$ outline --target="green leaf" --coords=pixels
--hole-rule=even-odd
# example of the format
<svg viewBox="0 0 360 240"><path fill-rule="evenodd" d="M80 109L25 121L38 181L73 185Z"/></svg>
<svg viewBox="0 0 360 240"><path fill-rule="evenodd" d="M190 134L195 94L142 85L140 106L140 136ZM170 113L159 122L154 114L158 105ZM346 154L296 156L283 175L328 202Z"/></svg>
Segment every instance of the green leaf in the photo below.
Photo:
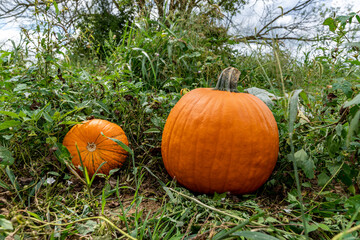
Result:
<svg viewBox="0 0 360 240"><path fill-rule="evenodd" d="M12 165L14 162L14 157L13 159L12 154L7 148L0 146L0 164L3 165Z"/></svg>
<svg viewBox="0 0 360 240"><path fill-rule="evenodd" d="M115 142L119 145L125 150L132 155L133 155L133 151L125 144L124 143L117 139L112 138L105 136L101 131L101 134L105 137L106 137L111 140Z"/></svg>
<svg viewBox="0 0 360 240"><path fill-rule="evenodd" d="M325 20L323 23L323 25L328 26L329 26L329 30L333 32L335 32L335 31L337 28L337 24L335 20L332 18L330 17L326 19Z"/></svg>
<svg viewBox="0 0 360 240"><path fill-rule="evenodd" d="M345 103L343 107L345 108L353 105L360 104L360 92L358 95L353 98L353 99L348 102Z"/></svg>
<svg viewBox="0 0 360 240"><path fill-rule="evenodd" d="M13 120L9 120L7 121L6 121L0 124L0 131L6 129L11 128L9 127L14 127L22 124L21 123L20 121Z"/></svg>
<svg viewBox="0 0 360 240"><path fill-rule="evenodd" d="M279 240L279 239L270 235L264 233L258 232L244 231L240 231L232 234L234 236L240 236L244 237L249 240Z"/></svg>
<svg viewBox="0 0 360 240"><path fill-rule="evenodd" d="M350 143L354 134L355 133L359 131L360 113L360 108L352 119L349 125L348 133L346 139L346 146L349 147L350 145Z"/></svg>
<svg viewBox="0 0 360 240"><path fill-rule="evenodd" d="M326 225L322 223L317 223L318 227L319 227L323 230L327 231L331 231L331 229Z"/></svg>
<svg viewBox="0 0 360 240"><path fill-rule="evenodd" d="M309 98L308 97L306 93L307 92L301 91L303 92L300 92L299 96L302 98L305 104L310 104Z"/></svg>
<svg viewBox="0 0 360 240"><path fill-rule="evenodd" d="M6 216L0 215L0 232L9 231L7 232L13 231L13 226L11 222L11 221L8 220L4 217Z"/></svg>
<svg viewBox="0 0 360 240"><path fill-rule="evenodd" d="M226 197L227 193L226 192L219 194L215 192L213 197L213 201L220 201Z"/></svg>
<svg viewBox="0 0 360 240"><path fill-rule="evenodd" d="M50 137L46 138L46 143L50 145L51 146L55 144L56 144L57 140L57 138L55 137Z"/></svg>
<svg viewBox="0 0 360 240"><path fill-rule="evenodd" d="M351 87L352 87L351 83L349 83L349 82L342 79L339 80L339 81L333 84L333 90L338 90L338 89L343 91L345 95L349 98L352 96L353 91Z"/></svg>
<svg viewBox="0 0 360 240"><path fill-rule="evenodd" d="M318 179L318 185L322 187L322 186L326 186L325 185L328 181L330 178L325 172L320 173L317 177Z"/></svg>
<svg viewBox="0 0 360 240"><path fill-rule="evenodd" d="M308 232L310 232L314 231L318 229L318 225L314 224L309 225L308 223L307 226Z"/></svg>
<svg viewBox="0 0 360 240"><path fill-rule="evenodd" d="M155 128L151 128L147 130L142 133L160 133L161 131L159 129Z"/></svg>
<svg viewBox="0 0 360 240"><path fill-rule="evenodd" d="M84 224L77 224L76 230L77 229L79 233L79 234L84 235L86 235L90 233L94 232L95 228L98 224L94 221L93 220L89 220Z"/></svg>
<svg viewBox="0 0 360 240"><path fill-rule="evenodd" d="M298 161L306 161L308 158L308 156L306 152L302 149L298 151L295 153L295 159Z"/></svg>
<svg viewBox="0 0 360 240"><path fill-rule="evenodd" d="M340 137L342 136L343 125L339 124L335 127L336 133L336 135Z"/></svg>
<svg viewBox="0 0 360 240"><path fill-rule="evenodd" d="M43 116L46 121L50 123L53 123L53 119L51 117L47 112L43 112Z"/></svg>
<svg viewBox="0 0 360 240"><path fill-rule="evenodd" d="M12 117L13 118L19 118L19 115L13 112L7 111L0 111L0 114Z"/></svg>
<svg viewBox="0 0 360 240"><path fill-rule="evenodd" d="M56 2L57 1L53 1L53 2L55 9L56 15L59 15L60 13L58 6Z"/></svg>
<svg viewBox="0 0 360 240"><path fill-rule="evenodd" d="M15 92L19 92L23 90L28 89L28 88L27 84L19 84L12 90Z"/></svg>
<svg viewBox="0 0 360 240"><path fill-rule="evenodd" d="M28 214L35 218L39 220L43 220L38 214L28 211L27 212Z"/></svg>
<svg viewBox="0 0 360 240"><path fill-rule="evenodd" d="M120 170L119 168L114 168L116 169L113 169L109 171L109 175L112 175Z"/></svg>
<svg viewBox="0 0 360 240"><path fill-rule="evenodd" d="M335 19L338 21L340 21L342 27L346 27L345 26L349 20L350 25L351 23L352 16L339 16Z"/></svg>
<svg viewBox="0 0 360 240"><path fill-rule="evenodd" d="M348 208L349 208L353 207L351 208L359 209L360 207L360 195L354 195L356 196L349 197L346 201L344 206Z"/></svg>
<svg viewBox="0 0 360 240"><path fill-rule="evenodd" d="M306 177L311 179L314 178L314 174L315 166L313 161L307 154L303 149L301 149L294 154L297 165L303 170L306 176Z"/></svg>
<svg viewBox="0 0 360 240"><path fill-rule="evenodd" d="M15 175L14 174L10 168L9 167L8 165L5 170L10 180L14 187L15 187L17 186L16 181Z"/></svg>
<svg viewBox="0 0 360 240"><path fill-rule="evenodd" d="M297 89L299 90L295 90L293 93L289 103L289 113L290 111L289 118L289 133L293 133L294 129L295 121L297 116L298 110L297 105L298 107L298 101L299 95L302 90L303 89Z"/></svg>

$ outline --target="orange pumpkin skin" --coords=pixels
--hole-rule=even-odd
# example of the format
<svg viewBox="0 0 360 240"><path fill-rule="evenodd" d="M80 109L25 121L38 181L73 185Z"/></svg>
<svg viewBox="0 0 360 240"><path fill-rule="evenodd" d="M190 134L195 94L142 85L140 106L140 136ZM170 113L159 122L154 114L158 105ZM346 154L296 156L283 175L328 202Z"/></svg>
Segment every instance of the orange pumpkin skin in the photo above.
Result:
<svg viewBox="0 0 360 240"><path fill-rule="evenodd" d="M170 112L164 128L162 139L162 155L164 164L169 174L185 187L195 192L206 193L216 193L230 192L234 194L243 194L253 192L265 183L274 169L277 159L279 147L279 138L277 124L271 111L259 98L249 94L223 91L206 88L200 88L191 91L182 97Z"/></svg>
<svg viewBox="0 0 360 240"><path fill-rule="evenodd" d="M126 150L125 150L113 141L101 135L101 132L108 137L117 139L127 145L129 144L126 135L120 126L105 120L97 119L93 119L76 125L72 127L63 140L63 144L69 151L72 157L72 162L78 170L77 170L81 175L81 171L78 168L81 164L78 152L75 145L77 144L84 167L86 167L89 175L91 177L102 163L107 162L99 169L98 173L102 173L108 175L110 170L121 167L123 163L126 159L128 154Z"/></svg>

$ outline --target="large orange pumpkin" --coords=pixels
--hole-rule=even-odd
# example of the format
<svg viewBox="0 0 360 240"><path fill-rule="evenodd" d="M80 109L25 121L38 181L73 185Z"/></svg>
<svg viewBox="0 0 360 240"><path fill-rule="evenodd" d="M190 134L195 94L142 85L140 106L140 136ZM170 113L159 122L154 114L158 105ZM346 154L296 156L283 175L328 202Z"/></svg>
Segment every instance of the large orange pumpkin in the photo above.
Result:
<svg viewBox="0 0 360 240"><path fill-rule="evenodd" d="M277 124L271 111L260 99L250 94L237 92L237 82L241 71L231 67L224 70L221 74L215 89L207 88L199 88L186 93L178 102L171 111L165 125L162 138L162 155L164 164L169 174L185 187L193 191L203 193L215 193L230 192L236 194L243 194L255 191L266 182L273 170L277 160L279 145L279 140Z"/></svg>
<svg viewBox="0 0 360 240"><path fill-rule="evenodd" d="M129 144L127 138L121 127L108 121L99 119L93 119L76 125L72 127L70 131L66 135L63 141L63 145L68 149L72 157L72 162L77 169L81 164L76 145L77 144L84 167L86 167L90 177L92 176L103 162L107 162L99 169L98 173L109 174L110 170L121 167L123 163L126 159L128 154L123 148L113 141L101 135L101 132L108 137L117 139L127 145Z"/></svg>

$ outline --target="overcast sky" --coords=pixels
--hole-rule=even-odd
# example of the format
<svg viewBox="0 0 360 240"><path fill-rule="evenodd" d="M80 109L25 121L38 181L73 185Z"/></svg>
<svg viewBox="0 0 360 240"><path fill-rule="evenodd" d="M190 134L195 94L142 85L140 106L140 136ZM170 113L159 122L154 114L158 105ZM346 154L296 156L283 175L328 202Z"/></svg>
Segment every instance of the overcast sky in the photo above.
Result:
<svg viewBox="0 0 360 240"><path fill-rule="evenodd" d="M285 1L275 0L250 0L250 4L246 6L244 10L241 13L238 19L242 24L246 24L250 30L255 28L259 23L259 19L262 15L264 11L265 7L271 7L275 9L275 11L280 11L279 5L285 10L290 8L294 6L299 0L289 0ZM0 46L9 39L11 39L18 43L20 37L19 30L20 30L19 26L22 24L26 24L26 22L18 22L14 21L6 22L0 19ZM356 12L360 11L360 7L359 0L322 0L322 4L323 3L328 7L338 8L337 14L344 14L349 13L347 7L350 6L350 12ZM278 20L277 24L285 23L293 21L291 16L285 16ZM7 42L6 46L11 46L10 42Z"/></svg>

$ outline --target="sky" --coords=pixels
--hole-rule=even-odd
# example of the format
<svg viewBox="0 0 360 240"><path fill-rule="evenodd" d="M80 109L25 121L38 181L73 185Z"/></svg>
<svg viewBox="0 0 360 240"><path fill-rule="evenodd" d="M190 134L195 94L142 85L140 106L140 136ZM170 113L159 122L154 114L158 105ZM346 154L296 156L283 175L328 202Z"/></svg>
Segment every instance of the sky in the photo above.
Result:
<svg viewBox="0 0 360 240"><path fill-rule="evenodd" d="M275 0L250 0L250 4L245 8L237 18L237 20L243 24L248 25L251 32L260 24L259 21L266 7L270 7L274 10L274 14L280 11L279 5L285 10L293 6L299 0L289 0L285 1ZM5 21L0 19L0 49L3 43L8 47L12 45L9 39L19 42L20 38L20 26L26 24L26 22L17 21L11 20ZM344 1L351 6L352 4L350 11L356 12L360 11L360 7L359 0L321 0L321 2L325 4L325 6L337 8L340 9L336 12L339 14L345 14L349 12L344 4ZM291 16L285 16L278 20L277 24L285 24L293 20Z"/></svg>

